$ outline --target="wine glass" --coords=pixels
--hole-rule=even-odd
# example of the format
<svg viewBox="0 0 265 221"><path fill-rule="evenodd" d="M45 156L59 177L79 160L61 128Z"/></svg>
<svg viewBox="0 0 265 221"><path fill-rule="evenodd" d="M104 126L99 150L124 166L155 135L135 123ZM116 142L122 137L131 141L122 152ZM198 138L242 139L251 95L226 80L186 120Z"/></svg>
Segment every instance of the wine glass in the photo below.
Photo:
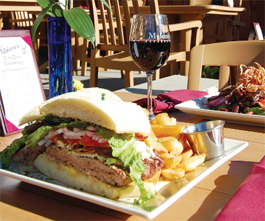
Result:
<svg viewBox="0 0 265 221"><path fill-rule="evenodd" d="M132 19L131 30L130 28L129 44L130 54L133 60L137 66L141 69L146 72L147 76L147 107L149 111L149 121L155 118L153 111L152 104L152 80L154 71L162 67L167 60L170 52L170 46L171 40L167 16L160 14L135 14Z"/></svg>

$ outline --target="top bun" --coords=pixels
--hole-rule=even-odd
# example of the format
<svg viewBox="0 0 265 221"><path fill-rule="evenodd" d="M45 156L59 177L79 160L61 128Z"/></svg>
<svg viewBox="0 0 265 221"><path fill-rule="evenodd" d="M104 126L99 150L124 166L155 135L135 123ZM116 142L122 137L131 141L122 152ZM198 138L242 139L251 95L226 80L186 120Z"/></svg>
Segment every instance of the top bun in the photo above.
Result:
<svg viewBox="0 0 265 221"><path fill-rule="evenodd" d="M141 107L134 103L124 102L112 92L105 89L95 88L88 88L75 92L67 93L48 100L39 105L24 115L20 121L20 125L37 120L40 117L52 114L52 115L60 117L78 119L104 127L108 129L113 130L117 133L150 133L150 125L149 121Z"/></svg>
<svg viewBox="0 0 265 221"><path fill-rule="evenodd" d="M19 124L20 125L34 121L42 116L40 112L40 110L43 106L49 104L47 103L53 102L64 97L70 98L73 97L77 98L78 97L82 97L87 99L91 99L102 100L103 93L104 95L104 99L110 101L123 102L119 97L112 92L108 90L100 88L95 87L93 88L87 88L73 92L68 93L57 96L45 101L32 109L28 112L20 119Z"/></svg>

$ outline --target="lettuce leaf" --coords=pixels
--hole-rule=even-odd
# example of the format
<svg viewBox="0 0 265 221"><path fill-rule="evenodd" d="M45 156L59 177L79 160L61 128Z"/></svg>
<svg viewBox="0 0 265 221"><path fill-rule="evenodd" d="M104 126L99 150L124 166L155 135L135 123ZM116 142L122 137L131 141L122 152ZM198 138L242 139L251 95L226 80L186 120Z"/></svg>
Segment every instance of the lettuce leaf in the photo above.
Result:
<svg viewBox="0 0 265 221"><path fill-rule="evenodd" d="M247 109L243 112L245 113L249 112L253 112L255 116L256 115L265 115L265 111L260 107L252 107ZM227 109L227 105L223 104L222 105L211 108L211 110L221 110L219 109L223 108Z"/></svg>
<svg viewBox="0 0 265 221"><path fill-rule="evenodd" d="M221 104L221 105L210 108L213 110L220 110L222 108L227 109L227 105L225 104Z"/></svg>
<svg viewBox="0 0 265 221"><path fill-rule="evenodd" d="M7 169L11 158L15 152L21 148L23 148L25 144L25 137L21 137L21 138L14 140L12 144L3 150L0 154L0 161L2 165L2 168Z"/></svg>
<svg viewBox="0 0 265 221"><path fill-rule="evenodd" d="M253 112L255 115L265 115L265 111L260 107L252 107L247 109L246 108L245 113L249 112Z"/></svg>
<svg viewBox="0 0 265 221"><path fill-rule="evenodd" d="M118 158L119 159L124 163L124 167L125 167L129 166L130 170L130 177L135 184L139 187L140 193L140 200L143 204L154 197L149 191L145 189L143 179L142 181L141 176L145 170L145 165L144 165L140 155L136 150L135 145L135 139L134 134L117 134L113 131L108 130L104 128L98 127L97 126L98 131L98 135L106 140L110 145L112 149L112 154L113 156Z"/></svg>

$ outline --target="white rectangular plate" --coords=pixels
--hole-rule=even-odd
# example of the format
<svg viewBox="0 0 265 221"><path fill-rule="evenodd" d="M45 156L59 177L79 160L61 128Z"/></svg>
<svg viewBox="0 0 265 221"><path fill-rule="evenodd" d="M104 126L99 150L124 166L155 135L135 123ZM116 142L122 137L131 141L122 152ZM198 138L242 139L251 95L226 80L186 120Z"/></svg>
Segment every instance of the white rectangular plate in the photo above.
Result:
<svg viewBox="0 0 265 221"><path fill-rule="evenodd" d="M206 119L219 119L224 120L228 122L243 124L259 126L265 126L265 116L257 115L250 115L239 113L228 112L212 110L209 109L203 105L203 100L207 98L211 97L215 95L211 94L213 95L208 95L203 97L188 101L175 105L175 108L185 113L190 114L197 116L199 116Z"/></svg>
<svg viewBox="0 0 265 221"><path fill-rule="evenodd" d="M87 193L83 191L68 187L61 183L51 179L41 173L33 173L26 175L19 172L17 164L11 163L9 168L12 170L0 169L0 174L6 176L26 182L30 184L45 188L54 191L64 194L109 208L129 214L141 216L148 219L152 219L164 211L200 181L217 168L248 146L247 142L240 141L229 139L225 139L224 142L225 152L223 156L207 161L196 170L186 174L185 177L175 182L163 181L159 181L157 187L157 194L154 199L149 204L150 208L155 205L155 207L152 211L148 211L139 206L133 205L133 199L126 198L118 200L112 200L102 197Z"/></svg>

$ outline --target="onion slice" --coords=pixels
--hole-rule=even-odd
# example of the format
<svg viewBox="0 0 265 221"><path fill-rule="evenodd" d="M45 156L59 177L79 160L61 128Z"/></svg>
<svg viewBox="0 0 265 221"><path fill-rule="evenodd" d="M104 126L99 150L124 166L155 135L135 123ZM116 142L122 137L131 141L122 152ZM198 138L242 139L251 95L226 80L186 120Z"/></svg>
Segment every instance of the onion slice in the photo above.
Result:
<svg viewBox="0 0 265 221"><path fill-rule="evenodd" d="M92 138L92 140L96 141L99 143L107 143L107 141L106 141L97 134L97 130L95 127L91 126L90 126L85 129L87 130L83 130L80 128L73 128L72 130L66 127L61 128L56 130L54 129L49 131L48 135L47 135L41 140L38 143L39 146L44 145L47 147L52 143L51 138L57 135L62 134L64 139L82 139L83 136L88 136Z"/></svg>
<svg viewBox="0 0 265 221"><path fill-rule="evenodd" d="M36 144L39 146L40 146L44 145L47 141L47 139L43 139L41 140Z"/></svg>
<svg viewBox="0 0 265 221"><path fill-rule="evenodd" d="M206 103L203 104L206 105L210 107L214 107L219 106L225 103L225 101L229 99L228 97L220 97L218 98L211 101L210 102L208 98L208 102Z"/></svg>

